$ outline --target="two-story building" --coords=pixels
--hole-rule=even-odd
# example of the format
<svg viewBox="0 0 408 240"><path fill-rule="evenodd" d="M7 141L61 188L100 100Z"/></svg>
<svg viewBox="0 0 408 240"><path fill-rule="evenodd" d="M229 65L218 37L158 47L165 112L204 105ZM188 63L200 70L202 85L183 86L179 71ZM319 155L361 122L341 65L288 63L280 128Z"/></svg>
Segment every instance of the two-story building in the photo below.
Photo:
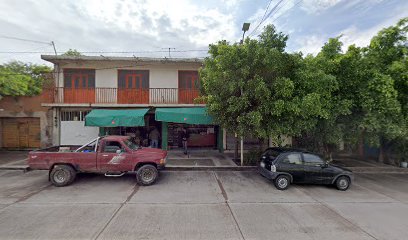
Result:
<svg viewBox="0 0 408 240"><path fill-rule="evenodd" d="M128 135L137 138L141 145L150 145L148 134L155 128L159 130L161 137L160 146L164 149L172 149L181 147L180 134L181 128L187 128L190 134L189 143L190 147L217 149L223 150L223 131L218 126L213 124L212 119L206 112L205 104L194 101L199 96L200 82L197 70L202 66L202 61L198 59L183 59L89 56L66 56L42 55L41 58L54 64L55 74L55 87L47 90L47 97L41 105L52 108L53 118L53 144L83 144L99 135L112 134Z"/></svg>

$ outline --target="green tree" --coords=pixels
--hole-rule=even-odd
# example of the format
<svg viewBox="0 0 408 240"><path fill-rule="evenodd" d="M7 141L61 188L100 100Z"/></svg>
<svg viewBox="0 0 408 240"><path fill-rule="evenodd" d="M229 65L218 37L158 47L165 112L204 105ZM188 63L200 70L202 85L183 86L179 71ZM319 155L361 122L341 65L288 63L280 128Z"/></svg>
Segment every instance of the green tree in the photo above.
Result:
<svg viewBox="0 0 408 240"><path fill-rule="evenodd" d="M274 25L268 25L257 40L247 38L242 45L233 44L223 41L210 45L209 53L211 57L205 58L204 65L200 72L200 76L203 83L203 93L209 112L221 126L242 136L246 133L252 133L261 138L266 138L272 135L277 139L282 135L298 135L304 131L315 126L319 118L328 118L330 112L326 110L332 92L338 87L334 78L315 68L311 68L304 63L301 54L291 54L284 52L288 36L276 31Z"/></svg>
<svg viewBox="0 0 408 240"><path fill-rule="evenodd" d="M24 96L22 95L30 96L39 94L41 92L43 84L46 80L46 79L50 79L49 75L53 70L49 67L44 65L40 65L15 61L13 61L6 64L0 65L0 95L5 96Z"/></svg>
<svg viewBox="0 0 408 240"><path fill-rule="evenodd" d="M337 38L331 39L323 47L320 53L311 61L312 65L317 63L319 69L336 78L339 88L332 93L333 108L329 108L331 117L324 119L320 119L316 127L306 133L312 139L320 146L326 146L330 144L336 144L341 139L350 144L354 144L363 136L366 143L372 146L379 146L382 152L382 147L397 139L401 141L407 137L407 116L406 112L407 98L407 44L406 39L407 29L406 24L408 19L403 19L397 25L381 30L371 41L369 47L359 48L353 45L349 47L346 53L341 52L342 43ZM379 159L382 160L382 153Z"/></svg>

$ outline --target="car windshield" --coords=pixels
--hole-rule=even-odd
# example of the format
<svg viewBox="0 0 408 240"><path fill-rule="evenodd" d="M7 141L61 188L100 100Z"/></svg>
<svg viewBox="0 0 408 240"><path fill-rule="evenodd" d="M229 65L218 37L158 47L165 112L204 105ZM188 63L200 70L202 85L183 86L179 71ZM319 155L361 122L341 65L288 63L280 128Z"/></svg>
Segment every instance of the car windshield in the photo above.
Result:
<svg viewBox="0 0 408 240"><path fill-rule="evenodd" d="M139 147L134 143L128 140L125 140L124 142L126 145L127 146L131 149L133 150L137 150Z"/></svg>

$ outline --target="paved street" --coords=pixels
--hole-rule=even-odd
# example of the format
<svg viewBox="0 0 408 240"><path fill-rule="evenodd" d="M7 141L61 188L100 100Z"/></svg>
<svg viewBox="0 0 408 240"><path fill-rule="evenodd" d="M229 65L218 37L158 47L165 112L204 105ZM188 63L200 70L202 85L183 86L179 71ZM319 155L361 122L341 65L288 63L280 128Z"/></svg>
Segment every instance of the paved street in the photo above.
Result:
<svg viewBox="0 0 408 240"><path fill-rule="evenodd" d="M93 174L82 174L71 186L60 188L49 185L47 171L32 171L25 173L13 170L1 170L0 175L0 239L348 239L405 239L408 226L408 174L358 174L354 185L346 192L337 191L334 187L293 185L288 191L279 191L266 179L251 171L162 171L160 180L154 186L142 187L135 185L134 176L128 175L118 178L110 178Z"/></svg>

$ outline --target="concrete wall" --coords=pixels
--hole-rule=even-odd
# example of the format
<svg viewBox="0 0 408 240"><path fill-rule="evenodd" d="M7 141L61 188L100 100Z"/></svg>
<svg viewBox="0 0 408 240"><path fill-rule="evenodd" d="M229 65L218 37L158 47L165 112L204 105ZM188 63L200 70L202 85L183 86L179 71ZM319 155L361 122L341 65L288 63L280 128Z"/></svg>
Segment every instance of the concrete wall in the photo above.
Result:
<svg viewBox="0 0 408 240"><path fill-rule="evenodd" d="M52 144L51 136L52 138L52 112L49 108L41 107L41 103L43 99L41 95L40 96L26 97L3 97L0 101L0 118L5 117L15 118L22 117L35 117L40 118L41 138L41 147L45 147ZM2 126L0 126L0 139L2 138ZM0 149L2 145L1 140L0 140Z"/></svg>
<svg viewBox="0 0 408 240"><path fill-rule="evenodd" d="M84 121L61 121L61 139L60 144L63 145L81 145L85 144L98 137L99 131L99 127L86 127Z"/></svg>

